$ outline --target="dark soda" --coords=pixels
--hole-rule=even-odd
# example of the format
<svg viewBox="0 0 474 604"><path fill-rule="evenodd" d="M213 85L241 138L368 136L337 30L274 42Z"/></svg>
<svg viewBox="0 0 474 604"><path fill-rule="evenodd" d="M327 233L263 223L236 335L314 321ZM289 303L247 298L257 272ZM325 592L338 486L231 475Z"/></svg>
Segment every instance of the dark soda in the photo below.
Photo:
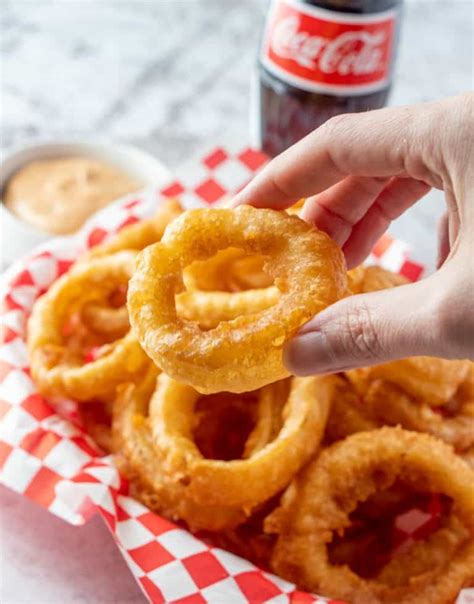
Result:
<svg viewBox="0 0 474 604"><path fill-rule="evenodd" d="M382 107L386 104L392 80L393 65L398 35L400 0L275 0L270 7L262 39L259 61L258 104L258 135L260 147L273 157L299 140L331 117L343 113L365 111Z"/></svg>

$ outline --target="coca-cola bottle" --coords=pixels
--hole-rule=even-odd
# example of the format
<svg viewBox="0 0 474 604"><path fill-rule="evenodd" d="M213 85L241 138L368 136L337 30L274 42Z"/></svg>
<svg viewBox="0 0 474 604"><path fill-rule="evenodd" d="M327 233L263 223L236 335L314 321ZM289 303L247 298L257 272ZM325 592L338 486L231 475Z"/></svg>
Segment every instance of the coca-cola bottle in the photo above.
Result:
<svg viewBox="0 0 474 604"><path fill-rule="evenodd" d="M271 5L263 34L259 59L259 76L257 102L258 121L257 134L261 148L271 156L278 154L334 115L349 112L358 112L382 107L386 102L390 88L395 49L397 38L401 0L274 0Z"/></svg>

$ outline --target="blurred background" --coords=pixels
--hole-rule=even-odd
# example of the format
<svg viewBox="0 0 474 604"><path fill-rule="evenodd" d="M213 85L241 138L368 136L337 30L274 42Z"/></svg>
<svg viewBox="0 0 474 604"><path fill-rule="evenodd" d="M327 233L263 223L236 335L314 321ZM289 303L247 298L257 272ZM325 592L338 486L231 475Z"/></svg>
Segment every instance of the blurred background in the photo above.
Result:
<svg viewBox="0 0 474 604"><path fill-rule="evenodd" d="M234 141L249 142L250 83L256 62L258 43L268 4L267 0L152 0L148 1L106 0L18 0L2 2L2 29L1 44L3 56L2 147L27 142L40 138L59 138L71 135L110 137L132 142L155 154L172 168L218 144ZM472 87L473 55L472 2L468 0L409 0L405 2L400 45L390 103L396 105L430 100L456 94Z"/></svg>
<svg viewBox="0 0 474 604"><path fill-rule="evenodd" d="M176 172L184 162L193 161L216 145L246 144L250 141L251 83L255 68L259 38L268 5L267 0L161 0L138 1L116 0L3 1L1 10L2 86L2 149L38 140L77 136L99 136L131 142L154 154ZM406 0L394 82L389 104L395 105L439 99L473 87L473 0ZM434 259L432 233L443 205L443 196L435 192L397 223L391 232L417 245L416 258L432 267Z"/></svg>
<svg viewBox="0 0 474 604"><path fill-rule="evenodd" d="M267 6L267 0L62 0L1 1L1 151L42 139L99 136L130 142L152 153L178 174L181 165L197 159L216 145L246 145L250 142L251 82L256 62L258 42ZM73 528L14 494L0 488L0 600L6 604L82 602L93 603L144 601L100 519L81 529ZM407 0L405 6L394 84L389 104L394 105L427 101L453 95L473 87L473 2L469 0ZM443 193L433 192L393 226L392 233L412 243L415 257L432 267L435 254L435 226L443 206Z"/></svg>

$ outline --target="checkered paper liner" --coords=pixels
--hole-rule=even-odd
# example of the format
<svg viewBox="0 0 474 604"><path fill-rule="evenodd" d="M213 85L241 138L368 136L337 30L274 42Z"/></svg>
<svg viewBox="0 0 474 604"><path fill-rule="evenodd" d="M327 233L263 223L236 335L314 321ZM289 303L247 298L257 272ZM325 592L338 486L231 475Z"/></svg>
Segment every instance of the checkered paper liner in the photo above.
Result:
<svg viewBox="0 0 474 604"><path fill-rule="evenodd" d="M261 152L248 148L236 153L219 147L185 172L180 180L173 180L158 190L150 189L118 201L94 216L76 236L51 240L24 259L17 262L4 276L1 291L0 385L0 482L31 499L71 524L81 525L97 512L103 517L128 565L149 601L155 603L210 604L310 603L337 602L297 591L294 585L264 571L248 561L198 539L182 528L152 512L127 495L127 482L121 478L110 456L104 456L74 418L73 407L56 409L38 394L30 376L26 346L26 322L34 302L60 275L67 271L81 253L112 235L125 226L150 215L164 197L178 197L186 208L212 205L241 189L268 160ZM408 260L408 246L386 234L372 251L369 261L401 273L414 280L420 276L422 267ZM433 522L437 510L410 510L397 519L397 542L401 544L420 538ZM457 601L461 604L474 603L474 590L464 590Z"/></svg>

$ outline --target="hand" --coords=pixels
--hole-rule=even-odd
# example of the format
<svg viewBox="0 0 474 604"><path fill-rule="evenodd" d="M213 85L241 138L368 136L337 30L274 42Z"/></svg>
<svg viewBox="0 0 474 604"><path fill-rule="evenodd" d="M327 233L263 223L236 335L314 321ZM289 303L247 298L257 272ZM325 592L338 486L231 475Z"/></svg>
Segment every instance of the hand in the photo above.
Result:
<svg viewBox="0 0 474 604"><path fill-rule="evenodd" d="M420 282L385 291L354 296L340 301L320 313L302 328L285 350L285 364L296 375L334 372L410 356L425 355L453 358L474 358L474 352L474 95L470 93L444 101L335 117L276 158L235 198L233 205L247 204L284 210L302 197L307 197L301 217L328 233L342 248L349 268L362 262L378 239L393 221L434 187L445 191L447 212L440 225L438 271Z"/></svg>

